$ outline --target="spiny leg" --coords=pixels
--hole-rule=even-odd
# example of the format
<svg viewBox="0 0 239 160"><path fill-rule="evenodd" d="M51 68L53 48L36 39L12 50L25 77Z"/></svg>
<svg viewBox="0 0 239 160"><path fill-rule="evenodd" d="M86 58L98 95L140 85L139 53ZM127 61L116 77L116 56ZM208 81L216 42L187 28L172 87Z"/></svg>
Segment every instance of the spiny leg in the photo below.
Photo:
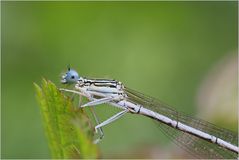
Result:
<svg viewBox="0 0 239 160"><path fill-rule="evenodd" d="M100 137L94 140L95 145L96 144L102 140L104 136L103 129L100 127L98 128L99 134ZM95 111L95 108L94 107L90 107L90 110L95 120L97 125L100 123L99 119ZM97 131L96 132L97 134Z"/></svg>
<svg viewBox="0 0 239 160"><path fill-rule="evenodd" d="M95 127L96 132L97 130L97 129L106 125L118 119L124 115L128 112L130 111L126 109L116 114L103 122Z"/></svg>
<svg viewBox="0 0 239 160"><path fill-rule="evenodd" d="M82 107L92 106L95 106L101 104L107 103L113 100L118 100L121 98L119 96L115 97L107 97L99 99L97 99L91 98L95 100L91 101L81 106ZM95 128L95 132L98 133L99 130L99 133L100 137L94 141L95 144L102 140L104 136L103 130L99 125L99 123L100 123L98 118L95 112L94 113L94 107L93 108L91 107L90 108L90 110L93 115L94 118L96 122L97 126L98 126L100 127ZM117 117L115 120L118 119ZM113 119L112 121L114 121Z"/></svg>
<svg viewBox="0 0 239 160"><path fill-rule="evenodd" d="M79 102L78 107L81 107L82 105L82 95L79 95Z"/></svg>
<svg viewBox="0 0 239 160"><path fill-rule="evenodd" d="M82 106L80 107L94 106L89 108L91 109L90 110L96 122L97 126L101 123L100 122L97 115L96 114L94 110L94 108L96 105L107 103L113 100L121 98L119 97L104 97L106 98L97 99L91 98L94 99L93 101L89 102ZM95 131L97 134L99 130L99 133L100 137L93 142L96 144L102 140L104 136L103 129L100 127L96 128L95 127Z"/></svg>
<svg viewBox="0 0 239 160"><path fill-rule="evenodd" d="M99 99L93 98L90 94L84 93L78 91L72 90L61 88L59 90L67 92L76 93L76 94L84 96L90 100L91 101L85 104L80 106L81 107L94 106L102 104L107 103L113 100L119 100L122 98L119 96L114 96L113 98L113 96L101 98Z"/></svg>
<svg viewBox="0 0 239 160"><path fill-rule="evenodd" d="M83 93L78 91L66 89L64 88L59 88L60 91L68 92L73 93L80 95L86 96L83 94Z"/></svg>
<svg viewBox="0 0 239 160"><path fill-rule="evenodd" d="M59 90L72 93L80 95L79 96L79 107L81 107L82 101L82 95L86 96L80 92L74 90L70 90L62 88L59 89ZM103 131L101 127L98 127L99 132L100 136L98 139L94 140L94 142L95 144L99 142L104 136L104 135ZM95 109L90 107L90 109L91 113L92 113L97 125L100 123L98 118L94 110ZM94 100L98 100L93 98L89 95L87 97L87 98L94 101ZM97 134L97 130L95 130L96 132Z"/></svg>
<svg viewBox="0 0 239 160"><path fill-rule="evenodd" d="M59 88L60 91L68 92L78 94L79 96L83 96L87 98L92 101L93 100L94 100L91 96L91 95L86 94L75 90L71 90L62 88Z"/></svg>
<svg viewBox="0 0 239 160"><path fill-rule="evenodd" d="M116 97L104 97L106 98L94 99L94 100L87 103L81 106L81 107L94 106L102 104L107 103L113 100L118 99L120 98Z"/></svg>
<svg viewBox="0 0 239 160"><path fill-rule="evenodd" d="M94 142L96 144L100 142L103 138L104 136L103 130L100 126L98 129L99 133L99 138L95 139ZM90 111L93 116L97 126L100 122L99 121L99 120L98 116L97 116L95 111L94 108L95 107L90 107ZM82 104L81 106L82 102L82 97L80 94L79 101L79 107L82 107Z"/></svg>

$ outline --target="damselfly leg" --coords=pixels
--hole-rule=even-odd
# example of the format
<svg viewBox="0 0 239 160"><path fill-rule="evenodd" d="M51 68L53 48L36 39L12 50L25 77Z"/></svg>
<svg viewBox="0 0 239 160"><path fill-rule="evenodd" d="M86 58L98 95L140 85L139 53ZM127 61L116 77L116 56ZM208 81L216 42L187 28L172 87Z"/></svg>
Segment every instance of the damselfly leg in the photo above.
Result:
<svg viewBox="0 0 239 160"><path fill-rule="evenodd" d="M94 106L106 103L111 101L116 98L114 97L104 97L106 98L96 99L85 104L80 107Z"/></svg>
<svg viewBox="0 0 239 160"><path fill-rule="evenodd" d="M96 126L95 127L96 131L99 127L100 128L116 120L120 118L124 115L126 115L124 114L130 111L126 109L124 110L120 112L119 112L113 116L101 123Z"/></svg>
<svg viewBox="0 0 239 160"><path fill-rule="evenodd" d="M79 102L78 107L80 108L84 108L81 106L85 106L83 105L82 104L82 95L84 95L84 96L86 95L78 91L72 90L62 88L58 89L61 91L73 93L75 96L75 94L79 95ZM96 128L98 129L95 128L95 132L99 134L99 138L95 139L94 142L96 144L103 139L104 135L103 130L101 127ZM90 111L93 116L96 123L96 127L97 126L100 124L99 119L97 115L94 110L94 107L90 107ZM89 98L91 97L86 97Z"/></svg>
<svg viewBox="0 0 239 160"><path fill-rule="evenodd" d="M99 138L95 139L94 142L96 144L100 142L104 137L104 133L102 128L100 126L98 129L100 137L99 135ZM97 125L101 122L100 121L95 111L95 108L94 107L90 107L90 110L95 120ZM95 129L96 134L97 132L97 130Z"/></svg>
<svg viewBox="0 0 239 160"><path fill-rule="evenodd" d="M112 97L114 96L102 98L98 99L94 98L89 95L89 96L86 97L91 101L85 104L80 106L81 107L88 107L93 108L90 110L97 124L95 127L95 130L97 134L99 131L100 136L99 139L97 139L94 141L98 143L104 136L103 131L101 127L102 127L120 118L128 112L130 111L128 109L124 109L124 110L119 112L101 123L100 124L99 119L94 110L94 107L97 105L108 103L111 103L111 101L115 100L119 100L122 98L119 96ZM63 89L59 89L62 91L74 93L80 95L78 96L86 95L82 93L74 90Z"/></svg>

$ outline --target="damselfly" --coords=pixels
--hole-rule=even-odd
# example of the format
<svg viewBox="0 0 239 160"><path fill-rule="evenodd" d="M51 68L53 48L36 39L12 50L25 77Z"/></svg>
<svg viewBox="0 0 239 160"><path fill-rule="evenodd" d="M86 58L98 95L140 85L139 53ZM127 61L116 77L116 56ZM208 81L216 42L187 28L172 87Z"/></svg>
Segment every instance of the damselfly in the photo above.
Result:
<svg viewBox="0 0 239 160"><path fill-rule="evenodd" d="M62 77L61 82L64 84L75 84L75 88L72 90L62 88L60 90L74 93L87 98L89 102L79 107L97 106L97 105L106 103L123 110L108 119L100 123L94 111L93 113L97 124L94 129L100 133L100 139L104 138L103 137L102 127L118 119L127 113L138 114L146 116L158 121L160 128L180 146L197 158L238 158L239 147L237 146L238 142L238 134L223 128L214 125L206 121L192 117L176 111L167 105L153 98L128 88L123 85L120 81L105 79L93 79L81 77L78 74L75 70L68 68L68 70ZM178 135L179 132L182 135Z"/></svg>

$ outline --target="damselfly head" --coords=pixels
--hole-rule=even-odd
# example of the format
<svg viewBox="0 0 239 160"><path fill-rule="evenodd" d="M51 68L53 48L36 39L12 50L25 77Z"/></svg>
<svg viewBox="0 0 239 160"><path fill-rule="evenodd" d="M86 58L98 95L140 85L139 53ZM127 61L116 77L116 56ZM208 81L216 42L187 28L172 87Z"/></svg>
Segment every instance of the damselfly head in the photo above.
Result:
<svg viewBox="0 0 239 160"><path fill-rule="evenodd" d="M67 72L63 75L62 76L61 83L66 84L68 84L77 83L77 82L80 78L77 72L69 67L68 68Z"/></svg>

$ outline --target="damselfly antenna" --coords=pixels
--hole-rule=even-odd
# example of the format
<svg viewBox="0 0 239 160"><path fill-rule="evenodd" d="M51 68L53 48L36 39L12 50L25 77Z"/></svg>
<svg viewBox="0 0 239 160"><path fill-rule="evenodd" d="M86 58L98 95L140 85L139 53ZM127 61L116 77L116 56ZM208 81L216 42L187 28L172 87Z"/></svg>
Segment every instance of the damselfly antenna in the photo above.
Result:
<svg viewBox="0 0 239 160"><path fill-rule="evenodd" d="M68 64L67 67L68 71L70 71L70 64Z"/></svg>

